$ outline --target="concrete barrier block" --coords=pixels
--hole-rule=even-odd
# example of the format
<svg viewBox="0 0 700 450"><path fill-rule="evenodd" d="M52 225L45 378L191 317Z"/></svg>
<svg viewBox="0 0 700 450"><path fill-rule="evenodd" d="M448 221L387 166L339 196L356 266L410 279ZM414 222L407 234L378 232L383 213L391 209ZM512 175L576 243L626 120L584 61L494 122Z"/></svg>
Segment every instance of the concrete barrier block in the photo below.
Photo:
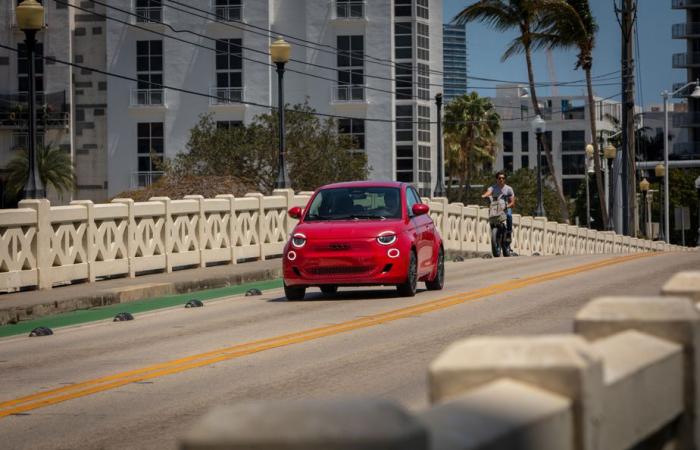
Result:
<svg viewBox="0 0 700 450"><path fill-rule="evenodd" d="M476 338L455 342L432 363L429 370L430 394L432 402L444 402L464 394L489 382L505 377L524 382L569 398L573 404L575 448L582 449L596 448L601 410L600 401L603 380L601 360L588 343L580 337L571 335L535 336Z"/></svg>
<svg viewBox="0 0 700 450"><path fill-rule="evenodd" d="M603 359L604 375L603 415L601 424L600 449L622 449L634 447L655 431L670 423L684 410L683 399L683 358L682 347L675 343L632 330L628 330L596 341L593 346Z"/></svg>
<svg viewBox="0 0 700 450"><path fill-rule="evenodd" d="M573 422L572 403L568 398L510 379L504 378L483 385L449 401L438 405L420 414L419 418L425 423L430 435L430 450L510 449L567 450L573 449Z"/></svg>
<svg viewBox="0 0 700 450"><path fill-rule="evenodd" d="M603 297L593 300L577 313L574 327L576 332L590 340L598 340L626 330L635 330L677 343L683 347L684 363L684 374L683 381L685 410L680 423L680 448L700 448L700 415L697 410L700 406L700 369L698 365L700 361L700 314L689 299L681 297L662 297Z"/></svg>
<svg viewBox="0 0 700 450"><path fill-rule="evenodd" d="M691 298L695 303L700 303L700 271L684 271L676 274L668 281L664 285L662 288L662 295L679 296L683 296Z"/></svg>
<svg viewBox="0 0 700 450"><path fill-rule="evenodd" d="M204 416L180 441L180 448L184 450L220 449L235 450L243 449L272 450L428 450L428 434L423 424L399 406L386 400L368 399L341 400L251 401L214 409Z"/></svg>

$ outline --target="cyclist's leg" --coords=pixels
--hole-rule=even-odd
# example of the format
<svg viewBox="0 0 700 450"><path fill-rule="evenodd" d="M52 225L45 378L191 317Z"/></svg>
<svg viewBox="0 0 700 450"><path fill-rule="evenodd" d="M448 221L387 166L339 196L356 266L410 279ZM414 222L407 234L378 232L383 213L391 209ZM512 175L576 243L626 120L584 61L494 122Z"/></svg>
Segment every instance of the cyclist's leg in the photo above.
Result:
<svg viewBox="0 0 700 450"><path fill-rule="evenodd" d="M509 248L512 240L512 231L513 227L512 216L512 210L511 208L507 208L506 213L507 222L506 220L507 229L506 240Z"/></svg>

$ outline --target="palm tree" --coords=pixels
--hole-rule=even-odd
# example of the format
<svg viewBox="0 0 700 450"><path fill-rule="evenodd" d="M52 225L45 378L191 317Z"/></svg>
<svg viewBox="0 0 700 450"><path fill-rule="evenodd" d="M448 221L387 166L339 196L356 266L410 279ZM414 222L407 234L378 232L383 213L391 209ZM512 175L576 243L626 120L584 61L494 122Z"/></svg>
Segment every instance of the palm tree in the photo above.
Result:
<svg viewBox="0 0 700 450"><path fill-rule="evenodd" d="M451 183L451 177L455 175L459 178L459 185L464 187L464 198L468 198L470 179L478 163L493 159L496 146L496 134L500 128L500 117L494 108L489 99L481 97L475 92L454 98L445 108L445 139L447 143L447 156L446 160L450 177L449 187Z"/></svg>
<svg viewBox="0 0 700 450"><path fill-rule="evenodd" d="M516 28L519 32L519 36L512 41L502 56L502 62L516 54L524 53L526 59L530 92L534 111L538 115L543 116L537 97L534 78L532 60L532 50L538 49L537 43L542 41L541 31L552 25L542 19L552 19L548 16L544 17L540 12L551 3L562 0L480 0L466 8L456 15L453 21L460 25L472 21L481 21L489 24L498 31L506 31ZM558 195L562 220L568 223L569 219L568 206L561 184L553 170L550 171ZM551 149L546 142L542 142L549 167L555 168Z"/></svg>
<svg viewBox="0 0 700 450"><path fill-rule="evenodd" d="M37 150L37 159L39 176L43 184L46 188L51 187L61 195L66 192L72 191L75 187L75 175L73 165L69 155L64 151L52 146L39 146ZM28 150L23 148L17 156L11 160L7 167L9 174L7 180L7 190L16 194L22 190L26 182L28 176L29 160L29 154Z"/></svg>
<svg viewBox="0 0 700 450"><path fill-rule="evenodd" d="M558 48L578 48L578 55L575 69L584 69L587 84L588 112L594 150L594 165L596 184L599 192L603 192L603 179L597 134L591 72L593 63L593 50L595 46L595 38L598 28L596 21L591 12L588 0L561 0L554 2L550 2L543 10L543 22L549 24L549 28L539 36L537 46L546 46L551 49ZM608 223L608 213L603 196L599 196L601 212L603 223Z"/></svg>

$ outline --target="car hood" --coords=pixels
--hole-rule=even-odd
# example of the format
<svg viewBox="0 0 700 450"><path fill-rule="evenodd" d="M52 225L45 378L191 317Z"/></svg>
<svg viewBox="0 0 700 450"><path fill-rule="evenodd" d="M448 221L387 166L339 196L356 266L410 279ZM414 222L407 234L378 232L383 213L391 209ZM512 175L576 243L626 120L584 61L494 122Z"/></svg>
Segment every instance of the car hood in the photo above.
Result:
<svg viewBox="0 0 700 450"><path fill-rule="evenodd" d="M393 231L398 234L402 228L402 221L399 219L389 219L385 220L361 220L309 222L298 224L293 233L302 233L309 239L351 239L374 238L384 231Z"/></svg>

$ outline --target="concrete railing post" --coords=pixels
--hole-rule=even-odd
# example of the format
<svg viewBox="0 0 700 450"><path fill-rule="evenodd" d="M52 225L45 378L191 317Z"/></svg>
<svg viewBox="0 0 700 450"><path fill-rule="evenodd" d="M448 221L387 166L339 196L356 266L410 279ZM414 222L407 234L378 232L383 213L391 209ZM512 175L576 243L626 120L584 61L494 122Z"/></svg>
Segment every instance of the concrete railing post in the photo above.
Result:
<svg viewBox="0 0 700 450"><path fill-rule="evenodd" d="M39 289L51 289L53 284L51 269L52 263L50 260L51 238L53 232L49 216L50 212L50 202L45 199L31 199L27 200L21 200L18 205L19 208L26 208L35 210L37 215L36 230L36 251L37 285Z"/></svg>
<svg viewBox="0 0 700 450"><path fill-rule="evenodd" d="M274 189L272 195L285 197L286 200L285 205L285 217L284 221L286 228L286 235L290 235L295 225L290 219L286 212L293 206L295 194L293 189Z"/></svg>
<svg viewBox="0 0 700 450"><path fill-rule="evenodd" d="M171 199L168 197L153 197L148 200L151 201L157 201L163 203L164 207L164 241L165 263L165 271L168 273L172 272L173 268L172 254L173 250L173 221L171 207Z"/></svg>
<svg viewBox="0 0 700 450"><path fill-rule="evenodd" d="M252 401L215 409L204 416L180 441L180 449L185 450L223 449L234 450L252 449L263 450L428 450L428 435L424 426L401 407L389 401L372 399L329 400Z"/></svg>
<svg viewBox="0 0 700 450"><path fill-rule="evenodd" d="M204 208L204 197L201 195L185 195L182 199L195 200L198 202L197 238L199 253L199 267L206 267L206 262L204 256L204 250L206 246L207 239L206 235L206 218Z"/></svg>
<svg viewBox="0 0 700 450"><path fill-rule="evenodd" d="M235 196L231 194L219 194L215 198L226 199L229 203L229 215L228 228L227 233L229 233L230 250L231 260L231 264L237 264L237 259L235 250L237 241L237 233L235 205Z"/></svg>
<svg viewBox="0 0 700 450"><path fill-rule="evenodd" d="M265 214L263 198L264 198L263 194L255 192L257 193L248 193L244 196L250 198L255 198L258 206L257 229L259 242L258 243L258 256L261 261L265 260L264 244L265 232Z"/></svg>
<svg viewBox="0 0 700 450"><path fill-rule="evenodd" d="M688 297L697 304L700 304L700 271L684 271L676 274L668 281L664 285L661 290L662 295L679 296Z"/></svg>
<svg viewBox="0 0 700 450"><path fill-rule="evenodd" d="M86 207L86 238L87 246L86 250L88 267L88 281L93 283L96 279L94 262L96 258L97 248L95 237L96 228L94 218L94 203L90 200L77 200L69 202L71 205L82 206Z"/></svg>
<svg viewBox="0 0 700 450"><path fill-rule="evenodd" d="M598 434L601 411L600 398L603 382L601 361L584 339L570 334L538 337L510 337L472 338L454 343L435 360L429 368L430 398L435 403L448 401L499 378L510 378L571 399L573 407L574 427L574 448L580 450L597 449Z"/></svg>
<svg viewBox="0 0 700 450"><path fill-rule="evenodd" d="M700 415L697 410L700 406L700 391L698 383L700 377L700 315L689 299L680 297L601 297L590 302L576 314L575 331L589 340L598 340L626 330L636 330L683 346L685 372L683 383L685 410L680 422L679 439L679 448L683 449L700 448ZM678 382L669 379L669 383Z"/></svg>
<svg viewBox="0 0 700 450"><path fill-rule="evenodd" d="M128 269L128 274L129 278L134 278L136 275L136 266L135 262L136 248L136 237L137 229L134 211L134 203L133 199L127 198L117 198L112 200L112 203L119 203L127 206L128 215L127 236L127 247Z"/></svg>

